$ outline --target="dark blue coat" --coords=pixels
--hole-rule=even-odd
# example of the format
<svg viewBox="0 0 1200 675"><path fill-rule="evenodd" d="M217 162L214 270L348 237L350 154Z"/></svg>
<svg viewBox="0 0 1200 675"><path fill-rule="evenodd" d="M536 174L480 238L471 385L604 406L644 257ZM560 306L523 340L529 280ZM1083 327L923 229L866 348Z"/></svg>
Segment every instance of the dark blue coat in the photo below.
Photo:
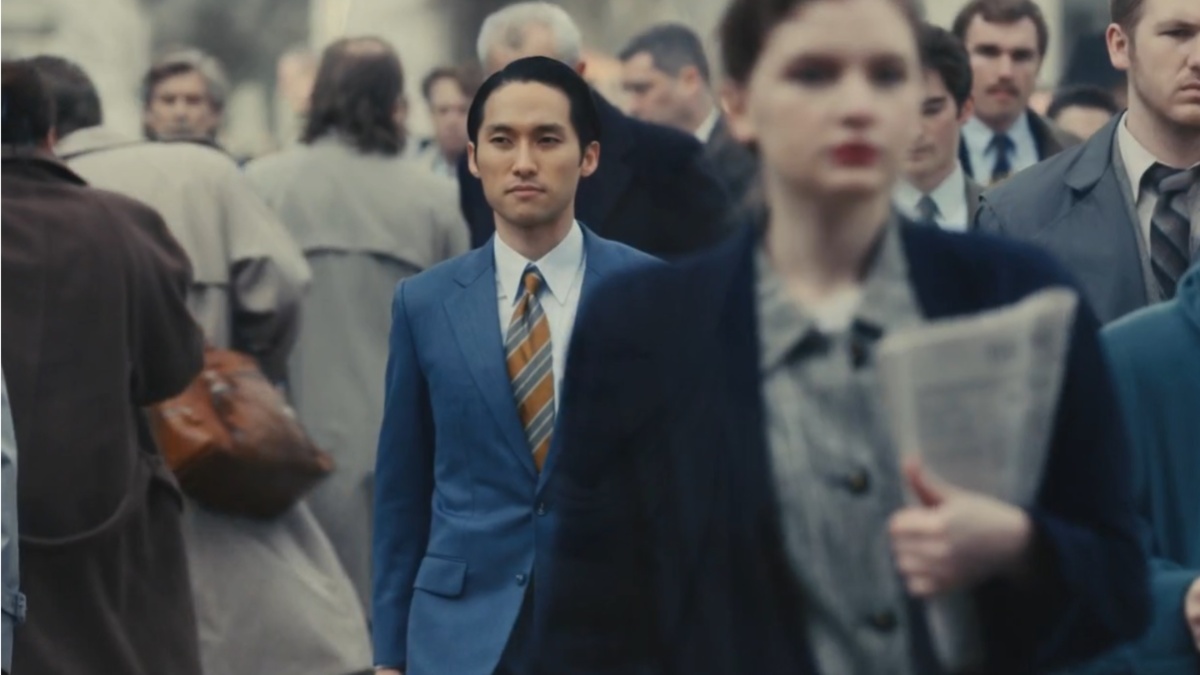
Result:
<svg viewBox="0 0 1200 675"><path fill-rule="evenodd" d="M580 182L575 205L576 218L602 237L660 257L675 257L706 248L723 239L727 232L729 197L704 155L704 149L697 139L674 129L634 120L600 97L595 95L601 126L601 150L598 171ZM493 211L486 201L480 181L469 173L465 155L458 164L461 208L470 228L473 248L484 245L495 230Z"/></svg>
<svg viewBox="0 0 1200 675"><path fill-rule="evenodd" d="M565 388L564 445L548 504L558 513L549 555L539 569L542 673L815 674L803 627L803 602L785 558L764 430L757 333L753 253L759 239L751 226L725 245L679 266L629 274L601 288L580 310ZM990 672L1025 673L1080 660L1139 634L1148 616L1147 561L1138 540L1124 431L1097 337L1098 324L1089 307L1081 303L1043 484L1030 511L1044 558L1031 585L1019 587L994 579L976 589ZM1076 285L1048 256L1030 247L986 236L957 234L905 225L902 235L916 296L930 320L1004 306L1047 286ZM927 638L917 630L918 673L937 672L921 655L929 653Z"/></svg>

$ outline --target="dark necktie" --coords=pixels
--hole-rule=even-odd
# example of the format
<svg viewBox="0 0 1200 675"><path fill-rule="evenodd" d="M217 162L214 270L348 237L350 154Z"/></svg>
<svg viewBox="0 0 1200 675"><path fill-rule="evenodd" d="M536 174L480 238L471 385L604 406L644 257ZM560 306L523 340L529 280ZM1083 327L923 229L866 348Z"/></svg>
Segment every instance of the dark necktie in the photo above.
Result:
<svg viewBox="0 0 1200 675"><path fill-rule="evenodd" d="M1011 155L1015 148L1015 144L1007 134L997 133L989 144L988 149L994 152L996 157L990 183L994 184L1007 178L1012 172Z"/></svg>
<svg viewBox="0 0 1200 675"><path fill-rule="evenodd" d="M1196 178L1197 169L1179 170L1156 163L1148 170L1143 179L1143 189L1151 189L1157 193L1158 199L1152 215L1150 233L1150 253L1152 269L1165 299L1174 298L1179 280L1189 268L1191 229L1186 201L1188 192Z"/></svg>
<svg viewBox="0 0 1200 675"><path fill-rule="evenodd" d="M918 202L916 207L918 218L918 224L925 226L936 227L936 219L940 212L936 203L929 194L924 194Z"/></svg>
<svg viewBox="0 0 1200 675"><path fill-rule="evenodd" d="M520 419L524 428L537 469L541 470L548 452L555 420L555 387L550 326L538 296L544 280L536 266L529 265L523 274L522 281L523 291L511 319L506 338L507 366Z"/></svg>

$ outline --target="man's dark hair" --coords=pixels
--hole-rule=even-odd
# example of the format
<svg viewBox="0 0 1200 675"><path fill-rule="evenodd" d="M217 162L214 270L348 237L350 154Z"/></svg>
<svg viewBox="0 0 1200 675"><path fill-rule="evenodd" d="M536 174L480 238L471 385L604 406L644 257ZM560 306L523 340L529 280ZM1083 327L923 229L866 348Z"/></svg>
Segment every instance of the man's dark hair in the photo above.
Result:
<svg viewBox="0 0 1200 675"><path fill-rule="evenodd" d="M40 74L55 103L56 114L54 124L57 136L61 139L78 130L99 126L103 120L101 102L97 91L92 81L84 70L77 64L61 57L49 55L40 55L30 60L32 64Z"/></svg>
<svg viewBox="0 0 1200 675"><path fill-rule="evenodd" d="M590 87L576 71L561 62L547 57L535 56L516 60L487 79L476 94L469 109L467 121L469 141L477 146L479 133L483 123L485 106L491 95L507 84L536 82L561 91L568 99L570 110L570 121L578 137L581 151L593 142L600 140L601 128L598 110Z"/></svg>
<svg viewBox="0 0 1200 675"><path fill-rule="evenodd" d="M1113 115L1118 114L1121 110L1114 96L1108 91L1099 87L1088 85L1079 85L1062 89L1055 93L1054 97L1047 109L1047 117L1055 121L1065 109L1072 107L1080 107L1098 109Z"/></svg>
<svg viewBox="0 0 1200 675"><path fill-rule="evenodd" d="M406 140L405 130L396 119L396 107L403 101L404 75L398 55L387 41L374 37L343 38L328 46L324 51L311 95L309 112L301 140L309 144L333 132L341 133L361 152L395 155L402 151Z"/></svg>
<svg viewBox="0 0 1200 675"><path fill-rule="evenodd" d="M1140 21L1144 8L1144 0L1110 0L1110 8L1111 22L1119 25L1127 34L1131 35L1138 22Z"/></svg>
<svg viewBox="0 0 1200 675"><path fill-rule="evenodd" d="M947 30L929 23L923 23L920 28L918 39L923 68L938 73L960 112L971 96L973 79L970 57L961 41Z"/></svg>
<svg viewBox="0 0 1200 675"><path fill-rule="evenodd" d="M952 31L965 45L967 32L975 17L979 15L986 23L1003 24L1013 24L1027 18L1033 22L1036 28L1039 56L1045 57L1049 44L1049 29L1040 7L1031 0L972 0L958 14L953 23Z"/></svg>
<svg viewBox="0 0 1200 675"><path fill-rule="evenodd" d="M479 86L477 77L465 67L440 66L429 72L422 81L421 87L422 95L427 103L431 102L432 89L437 82L444 80L451 80L457 85L465 97L472 98Z"/></svg>
<svg viewBox="0 0 1200 675"><path fill-rule="evenodd" d="M148 109L159 84L166 80L177 76L195 72L200 74L205 79L209 102L215 111L220 112L224 110L229 86L224 70L216 59L202 51L194 49L185 49L169 53L157 60L147 72L143 79L141 91L143 107Z"/></svg>
<svg viewBox="0 0 1200 675"><path fill-rule="evenodd" d="M725 74L734 82L743 84L747 82L771 32L782 22L807 5L829 0L733 0L727 9L719 27L719 38ZM918 20L918 14L912 0L893 0L898 9L904 14L915 33Z"/></svg>
<svg viewBox="0 0 1200 675"><path fill-rule="evenodd" d="M27 149L35 147L47 141L54 124L54 102L36 68L27 60L15 61L4 61L0 66L2 70L2 128L0 134L4 145Z"/></svg>
<svg viewBox="0 0 1200 675"><path fill-rule="evenodd" d="M684 67L691 66L695 67L706 84L711 82L709 65L699 36L687 26L675 22L654 27L634 37L619 54L620 61L627 61L643 53L649 54L656 69L676 78Z"/></svg>

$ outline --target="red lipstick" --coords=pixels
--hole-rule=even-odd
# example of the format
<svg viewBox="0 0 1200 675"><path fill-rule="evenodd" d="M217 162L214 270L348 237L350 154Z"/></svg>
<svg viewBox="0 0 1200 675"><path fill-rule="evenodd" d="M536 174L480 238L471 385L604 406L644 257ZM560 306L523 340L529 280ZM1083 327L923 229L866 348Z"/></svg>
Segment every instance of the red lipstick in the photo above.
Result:
<svg viewBox="0 0 1200 675"><path fill-rule="evenodd" d="M834 160L840 165L854 167L864 167L874 165L879 159L879 149L872 145L864 142L853 142L841 144L835 147L832 152Z"/></svg>

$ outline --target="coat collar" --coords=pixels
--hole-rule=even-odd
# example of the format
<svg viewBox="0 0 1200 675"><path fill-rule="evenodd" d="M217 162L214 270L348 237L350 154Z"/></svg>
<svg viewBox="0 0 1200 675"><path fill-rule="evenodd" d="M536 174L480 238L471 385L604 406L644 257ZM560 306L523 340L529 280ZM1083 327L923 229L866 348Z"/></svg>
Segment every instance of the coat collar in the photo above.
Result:
<svg viewBox="0 0 1200 675"><path fill-rule="evenodd" d="M143 144L147 141L104 126L94 126L73 132L62 138L55 147L55 154L63 160L67 161L86 154L108 150L119 147Z"/></svg>
<svg viewBox="0 0 1200 675"><path fill-rule="evenodd" d="M60 159L50 152L39 149L20 148L5 144L0 155L6 173L11 172L33 178L41 178L87 186L86 181L66 166Z"/></svg>
<svg viewBox="0 0 1200 675"><path fill-rule="evenodd" d="M1116 141L1118 126L1124 116L1116 115L1110 122L1087 141L1065 173L1065 183L1077 192L1086 192L1093 189L1112 165L1113 146Z"/></svg>

